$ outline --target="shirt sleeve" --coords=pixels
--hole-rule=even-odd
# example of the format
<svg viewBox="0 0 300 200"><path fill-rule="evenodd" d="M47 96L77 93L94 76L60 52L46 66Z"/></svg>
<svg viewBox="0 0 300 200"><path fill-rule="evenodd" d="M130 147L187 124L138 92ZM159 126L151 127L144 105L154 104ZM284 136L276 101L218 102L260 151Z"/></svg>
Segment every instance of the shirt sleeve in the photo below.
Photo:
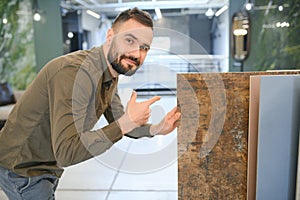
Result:
<svg viewBox="0 0 300 200"><path fill-rule="evenodd" d="M98 130L91 131L91 126L95 124L97 121L94 102L95 98L95 87L91 78L88 74L81 69L80 73L76 67L64 67L49 80L48 87L51 130L51 135L53 151L59 166L63 167L72 165L81 162L104 152L112 146L116 142L122 138L122 134L118 124L114 122Z"/></svg>

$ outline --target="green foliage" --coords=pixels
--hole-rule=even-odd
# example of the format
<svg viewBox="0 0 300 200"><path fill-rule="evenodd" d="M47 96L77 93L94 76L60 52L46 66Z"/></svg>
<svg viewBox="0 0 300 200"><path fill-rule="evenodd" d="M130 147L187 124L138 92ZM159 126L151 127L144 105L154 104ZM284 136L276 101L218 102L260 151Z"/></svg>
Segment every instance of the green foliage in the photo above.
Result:
<svg viewBox="0 0 300 200"><path fill-rule="evenodd" d="M36 75L35 58L33 36L33 25L31 8L31 4L30 0L1 0L0 7L0 19L1 17L0 26L0 78L1 82L7 81L16 89L25 89L31 82ZM7 24L3 23L3 19L7 19Z"/></svg>
<svg viewBox="0 0 300 200"><path fill-rule="evenodd" d="M280 0L272 1L272 6L267 9L262 9L263 6L267 7L270 1L268 0L257 0L255 3L256 8L262 8L254 10L251 14L251 47L249 59L245 61L245 67L247 71L281 70L282 69L300 69L300 42L299 38L300 28L300 0L285 0L283 5ZM277 5L281 5L285 6L283 10L279 12ZM282 27L278 27L280 22L281 26L284 22L289 23Z"/></svg>

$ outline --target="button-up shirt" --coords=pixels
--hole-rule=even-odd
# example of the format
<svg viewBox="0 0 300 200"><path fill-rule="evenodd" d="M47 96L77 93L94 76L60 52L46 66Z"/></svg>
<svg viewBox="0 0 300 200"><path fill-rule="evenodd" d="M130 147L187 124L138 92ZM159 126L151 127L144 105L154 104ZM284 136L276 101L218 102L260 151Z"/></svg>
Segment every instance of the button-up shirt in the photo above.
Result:
<svg viewBox="0 0 300 200"><path fill-rule="evenodd" d="M98 47L90 50L83 50L74 52L54 59L45 65L16 104L0 134L0 165L9 169L22 176L34 176L44 174L52 174L60 177L63 172L63 167L69 166L83 161L105 152L108 149L123 136L116 120L124 114L123 107L117 92L117 88L118 78L113 78L109 71L102 47ZM149 129L150 125L146 125L132 131L127 135L136 138L145 136L150 137ZM95 124L103 113L109 124L101 129L93 130Z"/></svg>

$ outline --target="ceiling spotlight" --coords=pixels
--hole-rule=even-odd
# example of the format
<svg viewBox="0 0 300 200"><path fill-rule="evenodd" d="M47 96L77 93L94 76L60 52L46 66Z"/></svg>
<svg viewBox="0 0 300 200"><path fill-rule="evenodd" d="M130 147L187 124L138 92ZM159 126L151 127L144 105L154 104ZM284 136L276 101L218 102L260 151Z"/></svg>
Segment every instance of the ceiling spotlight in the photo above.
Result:
<svg viewBox="0 0 300 200"><path fill-rule="evenodd" d="M37 11L36 10L33 16L34 21L40 21L41 19L41 14Z"/></svg>
<svg viewBox="0 0 300 200"><path fill-rule="evenodd" d="M205 14L208 18L212 18L214 16L214 12L210 7L205 13Z"/></svg>
<svg viewBox="0 0 300 200"><path fill-rule="evenodd" d="M73 32L68 32L67 36L69 37L67 38L71 38L70 39L74 37L74 36Z"/></svg>
<svg viewBox="0 0 300 200"><path fill-rule="evenodd" d="M3 18L2 22L4 23L2 24L7 24L8 22L7 18Z"/></svg>
<svg viewBox="0 0 300 200"><path fill-rule="evenodd" d="M253 5L252 3L251 3L246 3L245 6L246 10L250 11L251 9L252 11Z"/></svg>

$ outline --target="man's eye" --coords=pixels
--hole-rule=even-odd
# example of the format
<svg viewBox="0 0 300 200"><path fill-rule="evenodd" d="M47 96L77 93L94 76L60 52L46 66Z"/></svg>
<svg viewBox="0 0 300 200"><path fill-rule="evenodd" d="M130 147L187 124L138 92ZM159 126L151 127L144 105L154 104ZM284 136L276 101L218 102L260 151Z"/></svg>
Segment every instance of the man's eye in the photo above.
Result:
<svg viewBox="0 0 300 200"><path fill-rule="evenodd" d="M133 44L134 42L134 40L129 38L127 38L126 41L128 44Z"/></svg>
<svg viewBox="0 0 300 200"><path fill-rule="evenodd" d="M149 51L150 47L148 46L146 46L142 45L141 47L140 45L140 50L147 51L145 52Z"/></svg>

